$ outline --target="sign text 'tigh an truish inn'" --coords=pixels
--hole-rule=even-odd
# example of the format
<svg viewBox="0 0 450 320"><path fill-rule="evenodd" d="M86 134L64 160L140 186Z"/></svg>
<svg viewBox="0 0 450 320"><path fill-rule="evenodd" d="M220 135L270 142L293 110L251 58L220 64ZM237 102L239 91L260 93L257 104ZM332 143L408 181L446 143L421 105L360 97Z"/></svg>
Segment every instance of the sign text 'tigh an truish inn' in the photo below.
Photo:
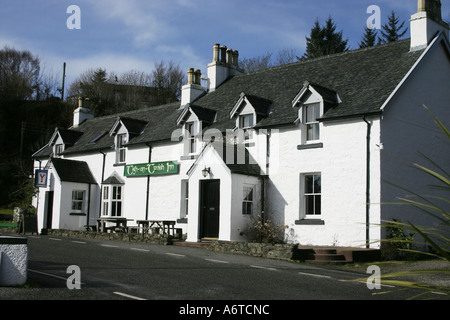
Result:
<svg viewBox="0 0 450 320"><path fill-rule="evenodd" d="M166 161L164 162L146 163L140 164L136 164L126 165L124 168L124 176L129 177L157 175L178 174L178 166L177 162L173 161Z"/></svg>

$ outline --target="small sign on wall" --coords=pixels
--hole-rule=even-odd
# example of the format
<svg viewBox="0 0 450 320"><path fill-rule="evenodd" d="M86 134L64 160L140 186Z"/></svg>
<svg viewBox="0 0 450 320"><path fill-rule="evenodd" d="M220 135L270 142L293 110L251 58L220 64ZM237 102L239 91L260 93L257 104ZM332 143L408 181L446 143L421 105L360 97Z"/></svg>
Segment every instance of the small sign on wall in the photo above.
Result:
<svg viewBox="0 0 450 320"><path fill-rule="evenodd" d="M40 187L44 188L47 187L48 174L48 170L39 170L39 169L35 171L35 187L42 188Z"/></svg>

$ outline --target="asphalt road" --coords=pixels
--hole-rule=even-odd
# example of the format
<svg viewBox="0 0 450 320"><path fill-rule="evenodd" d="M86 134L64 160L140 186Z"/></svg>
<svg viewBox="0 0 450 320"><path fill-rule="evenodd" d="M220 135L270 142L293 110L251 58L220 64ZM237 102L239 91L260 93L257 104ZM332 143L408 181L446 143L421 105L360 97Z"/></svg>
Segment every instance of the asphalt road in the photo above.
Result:
<svg viewBox="0 0 450 320"><path fill-rule="evenodd" d="M230 303L246 301L245 305L254 302L259 303L244 312L262 312L261 301L268 306L272 303L272 313L275 307L275 301L288 301L297 305L299 300L403 300L411 298L421 291L382 285L380 289L369 289L365 281L353 281L357 279L367 279L370 275L326 267L236 255L216 253L205 249L154 245L130 242L106 241L47 236L27 236L29 256L28 267L28 281L31 285L24 288L0 288L0 299L5 300L129 300L176 301L176 307L172 308L171 312L182 312L189 302L198 304L202 300L207 305L216 301L227 302L214 312L223 312L228 305L229 312L243 312L236 306L232 311ZM449 296L429 293L422 298L449 300ZM207 309L191 309L199 313ZM69 266L73 266L79 273L73 271Z"/></svg>

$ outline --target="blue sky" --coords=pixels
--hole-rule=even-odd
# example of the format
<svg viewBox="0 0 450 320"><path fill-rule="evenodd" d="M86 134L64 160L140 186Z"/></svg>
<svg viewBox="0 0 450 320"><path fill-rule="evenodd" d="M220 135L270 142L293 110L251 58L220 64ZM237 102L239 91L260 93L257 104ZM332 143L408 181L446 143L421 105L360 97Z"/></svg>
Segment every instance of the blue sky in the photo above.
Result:
<svg viewBox="0 0 450 320"><path fill-rule="evenodd" d="M8 46L21 50L28 50L41 58L43 69L61 75L63 62L67 63L67 80L68 84L84 71L100 67L118 74L131 70L137 70L150 73L157 61L173 61L184 70L190 67L201 69L206 74L206 64L212 60L212 44L219 43L239 51L240 58L248 58L270 52L276 54L280 49L289 48L295 49L300 56L305 52L306 39L317 17L322 24L331 15L339 30L343 31L344 38L348 38L350 47L356 49L363 33L363 29L370 15L366 11L370 5L380 6L382 23L387 23L387 17L393 9L409 28L409 18L417 9L417 0L317 0L313 1L295 0L127 0L0 0L0 47ZM69 30L65 24L70 15L66 11L70 5L77 5L81 10L81 30ZM442 11L444 20L450 20L450 1L444 0Z"/></svg>

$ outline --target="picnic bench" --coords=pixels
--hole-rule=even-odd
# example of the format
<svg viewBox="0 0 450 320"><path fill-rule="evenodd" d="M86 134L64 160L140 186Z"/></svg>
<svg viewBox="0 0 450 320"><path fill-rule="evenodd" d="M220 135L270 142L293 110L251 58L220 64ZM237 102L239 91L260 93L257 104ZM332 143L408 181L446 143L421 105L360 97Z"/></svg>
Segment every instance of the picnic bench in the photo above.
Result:
<svg viewBox="0 0 450 320"><path fill-rule="evenodd" d="M151 231L153 233L159 233L162 231L163 234L172 235L170 236L175 236L175 221L165 220L135 220L138 225L138 229L140 233L147 233Z"/></svg>
<svg viewBox="0 0 450 320"><path fill-rule="evenodd" d="M115 232L127 232L128 228L127 227L127 222L129 221L133 221L132 219L128 219L124 217L100 217L95 219L97 222L97 227L96 229L101 232L106 232L109 230L111 230ZM111 223L115 224L111 227L108 227L106 223Z"/></svg>

